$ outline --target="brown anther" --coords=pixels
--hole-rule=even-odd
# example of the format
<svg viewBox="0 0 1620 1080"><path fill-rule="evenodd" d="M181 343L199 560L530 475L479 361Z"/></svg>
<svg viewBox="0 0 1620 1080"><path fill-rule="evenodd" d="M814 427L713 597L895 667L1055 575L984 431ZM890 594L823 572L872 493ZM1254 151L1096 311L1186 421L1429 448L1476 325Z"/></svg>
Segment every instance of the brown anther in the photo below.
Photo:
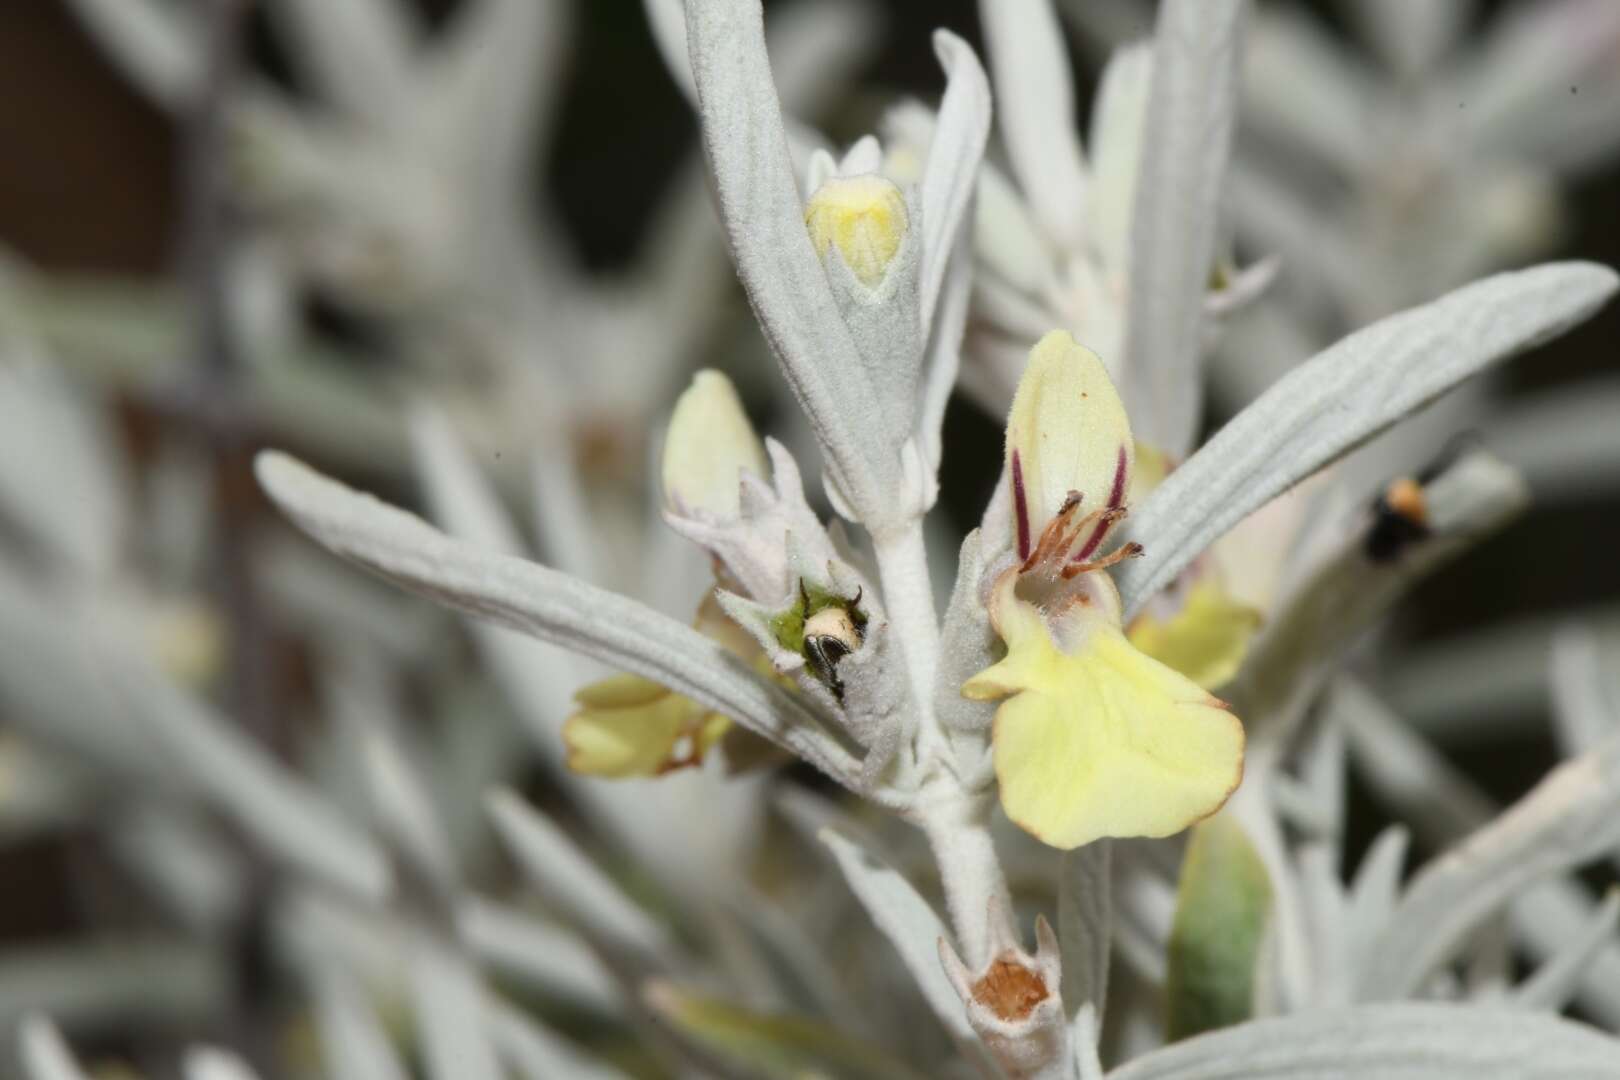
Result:
<svg viewBox="0 0 1620 1080"><path fill-rule="evenodd" d="M1383 501L1390 511L1414 524L1427 525L1427 512L1426 501L1422 486L1414 479L1407 477L1401 477L1390 483L1383 496Z"/></svg>
<svg viewBox="0 0 1620 1080"><path fill-rule="evenodd" d="M1063 580L1069 580L1078 575L1109 567L1129 558L1139 557L1144 550L1141 544L1133 541L1126 544L1108 555L1095 560L1071 564L1062 569Z"/></svg>
<svg viewBox="0 0 1620 1080"><path fill-rule="evenodd" d="M993 961L983 977L974 984L972 990L974 999L989 1009L1003 1021L1014 1022L1024 1019L1048 997L1049 991L1041 975L1018 960L1016 954L1009 951Z"/></svg>

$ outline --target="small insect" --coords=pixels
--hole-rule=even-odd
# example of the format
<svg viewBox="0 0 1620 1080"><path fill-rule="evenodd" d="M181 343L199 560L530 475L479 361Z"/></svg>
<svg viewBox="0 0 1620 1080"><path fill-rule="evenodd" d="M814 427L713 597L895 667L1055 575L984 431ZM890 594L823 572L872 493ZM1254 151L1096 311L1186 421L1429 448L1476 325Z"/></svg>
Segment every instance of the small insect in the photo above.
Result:
<svg viewBox="0 0 1620 1080"><path fill-rule="evenodd" d="M1430 536L1426 504L1422 483L1410 477L1400 477L1391 482L1373 503L1374 521L1365 538L1365 550L1368 558L1377 563L1391 563L1410 545Z"/></svg>
<svg viewBox="0 0 1620 1080"><path fill-rule="evenodd" d="M1426 488L1447 471L1479 441L1474 435L1466 433L1452 440L1439 456L1414 477L1399 477L1391 482L1373 502L1373 522L1365 538L1365 551L1368 558L1377 563L1391 563L1413 544L1431 536Z"/></svg>
<svg viewBox="0 0 1620 1080"><path fill-rule="evenodd" d="M836 699L842 704L844 696L844 685L836 670L838 662L861 646L863 639L861 626L865 621L856 609L861 597L859 590L853 600L831 604L811 614L809 596L801 579L800 598L807 616L804 625L804 654L813 675L831 690Z"/></svg>

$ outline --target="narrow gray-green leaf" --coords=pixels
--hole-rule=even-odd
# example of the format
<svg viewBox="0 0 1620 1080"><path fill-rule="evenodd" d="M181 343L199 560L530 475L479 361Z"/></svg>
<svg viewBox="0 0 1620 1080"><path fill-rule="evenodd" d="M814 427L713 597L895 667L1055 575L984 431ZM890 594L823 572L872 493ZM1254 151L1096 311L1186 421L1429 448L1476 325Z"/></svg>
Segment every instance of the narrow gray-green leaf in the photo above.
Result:
<svg viewBox="0 0 1620 1080"><path fill-rule="evenodd" d="M412 944L410 959L410 989L428 1080L503 1080L504 1076L488 1033L483 986L478 975L466 958L444 943L421 938Z"/></svg>
<svg viewBox="0 0 1620 1080"><path fill-rule="evenodd" d="M1577 992L1581 980L1606 944L1613 940L1617 926L1620 922L1620 893L1612 889L1581 933L1541 966L1513 992L1511 1000L1518 1006L1529 1009L1561 1010Z"/></svg>
<svg viewBox="0 0 1620 1080"><path fill-rule="evenodd" d="M163 107L179 112L191 107L203 81L204 51L199 21L187 7L164 0L70 0L71 5L102 48L120 63L139 88Z"/></svg>
<svg viewBox="0 0 1620 1080"><path fill-rule="evenodd" d="M331 1075L346 1080L407 1080L408 1075L375 1011L349 976L335 969L319 975L315 989L315 1017L321 1037L323 1057Z"/></svg>
<svg viewBox="0 0 1620 1080"><path fill-rule="evenodd" d="M1458 290L1437 301L1387 318L1338 342L1288 374L1229 423L1159 486L1133 515L1130 535L1145 544L1146 555L1123 565L1115 575L1129 615L1134 613L1213 542L1252 511L1485 367L1551 339L1592 314L1616 291L1616 272L1597 264L1570 262L1497 275Z"/></svg>
<svg viewBox="0 0 1620 1080"><path fill-rule="evenodd" d="M56 1027L48 1020L37 1014L30 1014L24 1018L20 1026L19 1038L22 1061L28 1080L88 1080L86 1074L81 1070Z"/></svg>
<svg viewBox="0 0 1620 1080"><path fill-rule="evenodd" d="M1094 1009L1093 1022L1100 1026L1107 997L1109 962L1112 939L1111 865L1112 841L1104 839L1063 854L1059 870L1058 907L1058 930L1062 956L1062 995L1066 1013L1073 1019L1087 1003Z"/></svg>
<svg viewBox="0 0 1620 1080"><path fill-rule="evenodd" d="M860 767L848 750L835 742L802 702L697 631L628 599L524 560L483 551L454 541L415 516L355 492L284 455L268 451L260 455L255 467L264 490L305 530L330 549L403 586L453 608L585 653L653 680L729 716L772 741L789 748L846 784L853 783Z"/></svg>
<svg viewBox="0 0 1620 1080"><path fill-rule="evenodd" d="M862 522L883 523L896 515L900 442L909 434L913 403L883 400L841 315L829 281L807 232L779 104L767 59L760 0L709 0L687 5L688 47L698 93L704 143L715 179L721 217L738 270L760 324L818 438L836 487Z"/></svg>
<svg viewBox="0 0 1620 1080"><path fill-rule="evenodd" d="M412 63L416 62L417 28L412 23L412 10L395 0L281 0L267 6L293 44L292 57L327 100L355 121L383 127L407 114L413 103Z"/></svg>
<svg viewBox="0 0 1620 1080"><path fill-rule="evenodd" d="M490 1037L499 1055L510 1067L514 1074L527 1080L548 1080L565 1077L575 1080L624 1080L625 1074L584 1055L560 1038L550 1033L525 1013L491 996L484 1005Z"/></svg>
<svg viewBox="0 0 1620 1080"><path fill-rule="evenodd" d="M626 896L557 826L528 806L518 795L506 789L491 793L487 803L494 825L536 889L578 926L610 946L646 957L669 956L672 946L662 929Z"/></svg>
<svg viewBox="0 0 1620 1080"><path fill-rule="evenodd" d="M1204 297L1216 255L1218 218L1236 111L1240 27L1246 10L1245 0L1162 0L1156 27L1145 136L1133 205L1130 273L1123 364L1123 392L1138 437L1180 459L1192 448L1202 410Z"/></svg>
<svg viewBox="0 0 1620 1080"><path fill-rule="evenodd" d="M1558 767L1508 810L1446 854L1430 863L1416 876L1383 931L1370 946L1361 972L1360 993L1365 1001L1409 996L1462 946L1481 922L1537 879L1577 867L1620 844L1620 734L1596 750Z"/></svg>
<svg viewBox="0 0 1620 1080"><path fill-rule="evenodd" d="M1620 700L1614 676L1613 656L1605 658L1602 645L1592 631L1572 626L1555 635L1551 651L1550 680L1555 732L1565 755L1573 756L1593 750L1615 735L1620 735Z"/></svg>
<svg viewBox="0 0 1620 1080"><path fill-rule="evenodd" d="M985 35L997 103L997 124L1019 184L1045 231L1064 249L1082 244L1087 178L1075 112L1074 88L1062 33L1049 0L980 0L979 12Z"/></svg>
<svg viewBox="0 0 1620 1080"><path fill-rule="evenodd" d="M966 1058L976 1063L987 1077L997 1074L979 1038L968 1023L964 1005L947 977L939 959L938 942L951 940L951 935L931 906L900 873L887 865L837 831L829 828L820 833L821 840L832 852L850 886L880 931L890 940L927 1001Z"/></svg>
<svg viewBox="0 0 1620 1080"><path fill-rule="evenodd" d="M1403 1003L1320 1012L1255 1021L1192 1039L1140 1057L1109 1073L1109 1080L1369 1080L1476 1080L1490 1076L1518 1080L1585 1080L1614 1075L1620 1047L1614 1038L1584 1025L1522 1011L1424 1003Z"/></svg>

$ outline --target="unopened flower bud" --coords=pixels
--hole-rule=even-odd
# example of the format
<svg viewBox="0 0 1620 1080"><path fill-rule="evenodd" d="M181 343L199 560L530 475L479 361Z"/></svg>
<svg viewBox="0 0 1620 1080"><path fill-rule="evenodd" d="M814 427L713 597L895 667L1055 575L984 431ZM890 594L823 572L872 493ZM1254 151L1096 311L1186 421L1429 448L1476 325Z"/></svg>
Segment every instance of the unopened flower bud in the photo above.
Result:
<svg viewBox="0 0 1620 1080"><path fill-rule="evenodd" d="M727 519L738 516L740 471L747 468L762 478L769 476L765 452L729 379L715 370L700 370L675 406L665 443L662 476L666 502L683 513L698 509Z"/></svg>
<svg viewBox="0 0 1620 1080"><path fill-rule="evenodd" d="M830 246L836 246L842 259L857 279L871 289L881 282L904 240L909 223L904 195L893 182L875 173L850 177L834 177L822 185L813 195L806 210L805 220L818 256L825 259Z"/></svg>

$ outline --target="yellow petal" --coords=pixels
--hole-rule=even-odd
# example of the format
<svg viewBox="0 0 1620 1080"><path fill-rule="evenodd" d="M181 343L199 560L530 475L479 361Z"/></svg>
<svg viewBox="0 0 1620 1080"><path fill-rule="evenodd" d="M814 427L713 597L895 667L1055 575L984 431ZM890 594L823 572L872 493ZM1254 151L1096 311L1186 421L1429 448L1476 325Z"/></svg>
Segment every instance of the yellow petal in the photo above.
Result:
<svg viewBox="0 0 1620 1080"><path fill-rule="evenodd" d="M1206 577L1190 589L1180 610L1165 620L1145 613L1133 622L1128 633L1131 643L1151 657L1172 668L1206 689L1216 689L1231 679L1241 665L1261 619L1260 612L1232 598L1219 582Z"/></svg>
<svg viewBox="0 0 1620 1080"><path fill-rule="evenodd" d="M1101 360L1065 331L1055 329L1034 346L1013 401L1007 427L1006 450L1021 556L1028 553L1029 545L1074 490L1082 494L1082 507L1089 511L1122 504L1127 493L1135 449L1124 408Z"/></svg>
<svg viewBox="0 0 1620 1080"><path fill-rule="evenodd" d="M842 259L858 280L870 288L879 284L902 244L908 227L908 217L904 196L893 182L875 174L847 177L834 177L822 185L809 200L805 216L806 224L818 256L825 259L830 247L836 246Z"/></svg>
<svg viewBox="0 0 1620 1080"><path fill-rule="evenodd" d="M565 723L563 733L569 768L576 772L606 778L651 777L700 762L709 749L724 735L731 722L721 715L707 711L697 703L638 676L618 675L582 689L575 697L585 706Z"/></svg>
<svg viewBox="0 0 1620 1080"><path fill-rule="evenodd" d="M998 664L968 684L982 691L989 676L1014 693L997 711L993 736L994 761L1003 805L1010 819L1052 847L1071 849L1103 837L1161 837L1173 834L1218 810L1241 780L1244 737L1240 721L1197 685L1137 650L1114 626L1093 627L1083 647L1073 655L1059 651L1045 635L1026 637Z"/></svg>
<svg viewBox="0 0 1620 1080"><path fill-rule="evenodd" d="M692 384L677 401L665 440L662 477L666 500L672 506L705 510L721 517L736 517L739 507L739 471L746 468L762 478L769 476L764 446L752 426L728 377L714 370L702 370L695 375Z"/></svg>

